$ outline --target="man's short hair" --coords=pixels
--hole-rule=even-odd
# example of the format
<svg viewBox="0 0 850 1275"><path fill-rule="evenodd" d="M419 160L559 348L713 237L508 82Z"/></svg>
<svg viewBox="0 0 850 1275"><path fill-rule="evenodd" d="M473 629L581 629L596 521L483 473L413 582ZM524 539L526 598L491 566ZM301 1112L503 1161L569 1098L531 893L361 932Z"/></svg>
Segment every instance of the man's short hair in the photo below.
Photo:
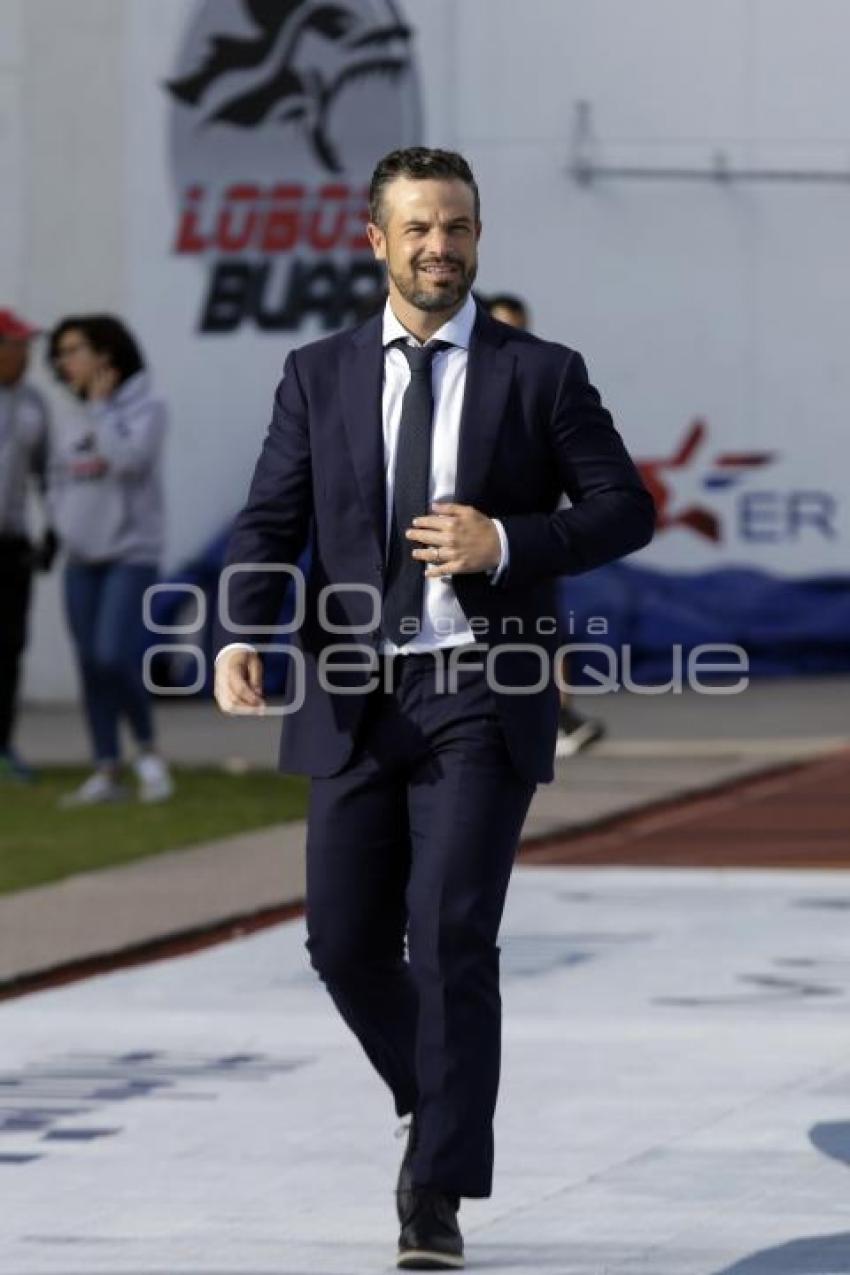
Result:
<svg viewBox="0 0 850 1275"><path fill-rule="evenodd" d="M520 317L524 324L528 323L529 314L527 305L517 294L505 292L489 295L486 300L486 307L491 314L494 308L501 308L511 311Z"/></svg>
<svg viewBox="0 0 850 1275"><path fill-rule="evenodd" d="M467 184L473 192L475 222L480 221L480 201L478 188L468 162L457 152L437 148L411 147L390 152L379 161L372 175L369 192L369 215L372 222L383 227L385 223L383 205L384 190L398 177L405 177L417 180L459 180Z"/></svg>

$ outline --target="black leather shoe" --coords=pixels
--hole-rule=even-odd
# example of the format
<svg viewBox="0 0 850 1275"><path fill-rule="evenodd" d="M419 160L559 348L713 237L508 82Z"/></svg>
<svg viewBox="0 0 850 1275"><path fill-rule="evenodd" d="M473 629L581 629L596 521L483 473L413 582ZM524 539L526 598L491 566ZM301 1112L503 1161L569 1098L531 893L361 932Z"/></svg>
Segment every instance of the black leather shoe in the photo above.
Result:
<svg viewBox="0 0 850 1275"><path fill-rule="evenodd" d="M403 1225L406 1217L410 1213L411 1201L411 1193L413 1186L411 1168L411 1163L416 1143L416 1125L415 1116L411 1115L407 1131L407 1140L399 1171L396 1189L396 1203L399 1222ZM404 1131L401 1127L399 1134Z"/></svg>
<svg viewBox="0 0 850 1275"><path fill-rule="evenodd" d="M397 1261L398 1268L412 1270L433 1270L460 1269L464 1267L463 1242L457 1221L459 1199L436 1188L411 1186L407 1199L408 1207L402 1222Z"/></svg>

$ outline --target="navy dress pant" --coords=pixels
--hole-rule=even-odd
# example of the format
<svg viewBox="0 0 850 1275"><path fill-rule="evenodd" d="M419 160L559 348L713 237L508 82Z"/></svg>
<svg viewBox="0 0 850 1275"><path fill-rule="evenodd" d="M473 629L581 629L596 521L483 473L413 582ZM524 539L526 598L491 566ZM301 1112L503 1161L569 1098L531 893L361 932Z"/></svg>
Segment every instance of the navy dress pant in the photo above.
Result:
<svg viewBox="0 0 850 1275"><path fill-rule="evenodd" d="M493 698L481 671L463 670L454 694L437 688L433 655L409 655L391 659L391 683L371 692L354 754L341 774L312 780L307 837L307 948L339 1011L394 1096L397 1113L416 1112L418 1136L412 1167L413 1182L474 1198L491 1194L493 1167L493 1120L499 1081L501 1025L498 932L519 834L535 787L513 769L497 719Z"/></svg>

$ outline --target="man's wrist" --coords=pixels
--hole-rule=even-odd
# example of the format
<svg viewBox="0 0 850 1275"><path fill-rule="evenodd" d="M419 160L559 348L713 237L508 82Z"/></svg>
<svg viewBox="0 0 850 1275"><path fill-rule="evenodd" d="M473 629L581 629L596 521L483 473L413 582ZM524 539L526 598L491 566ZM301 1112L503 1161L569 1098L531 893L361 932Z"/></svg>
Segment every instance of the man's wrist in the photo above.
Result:
<svg viewBox="0 0 850 1275"><path fill-rule="evenodd" d="M234 642L226 645L220 649L215 658L214 665L217 666L220 659L226 654L235 650L241 650L256 653L255 647L250 644L242 642Z"/></svg>

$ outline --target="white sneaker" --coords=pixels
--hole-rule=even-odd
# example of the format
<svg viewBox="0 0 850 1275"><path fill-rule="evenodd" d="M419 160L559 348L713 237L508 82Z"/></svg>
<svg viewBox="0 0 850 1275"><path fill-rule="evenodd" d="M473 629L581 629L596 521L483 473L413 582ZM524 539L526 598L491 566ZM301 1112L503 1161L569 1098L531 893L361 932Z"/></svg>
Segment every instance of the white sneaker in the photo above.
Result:
<svg viewBox="0 0 850 1275"><path fill-rule="evenodd" d="M124 801L128 795L126 788L117 782L113 775L106 771L97 770L77 789L64 795L59 802L60 808L65 809Z"/></svg>
<svg viewBox="0 0 850 1275"><path fill-rule="evenodd" d="M144 803L155 803L167 800L173 796L175 789L174 783L166 763L157 754L145 754L134 761L134 770L139 781L139 800Z"/></svg>

